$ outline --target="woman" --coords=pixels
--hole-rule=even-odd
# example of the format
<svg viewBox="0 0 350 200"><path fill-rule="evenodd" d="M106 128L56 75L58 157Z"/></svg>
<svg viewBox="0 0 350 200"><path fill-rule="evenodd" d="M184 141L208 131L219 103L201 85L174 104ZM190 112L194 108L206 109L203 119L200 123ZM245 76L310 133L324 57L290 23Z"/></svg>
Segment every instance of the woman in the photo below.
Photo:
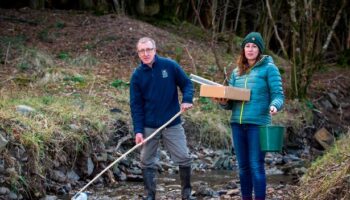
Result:
<svg viewBox="0 0 350 200"><path fill-rule="evenodd" d="M238 163L242 198L244 200L249 200L253 199L253 191L256 200L265 199L266 193L266 178L264 164L265 153L260 150L259 137L259 126L266 125L271 123L271 116L277 113L282 107L284 103L284 97L281 78L278 68L275 65L271 56L263 55L264 47L264 42L259 32L250 32L244 39L241 46L242 50L240 56L237 61L238 66L233 71L229 83L230 86L249 89L251 90L251 94L250 101L240 101L214 98L214 100L220 103L223 108L232 110L231 124L232 130L233 143Z"/></svg>

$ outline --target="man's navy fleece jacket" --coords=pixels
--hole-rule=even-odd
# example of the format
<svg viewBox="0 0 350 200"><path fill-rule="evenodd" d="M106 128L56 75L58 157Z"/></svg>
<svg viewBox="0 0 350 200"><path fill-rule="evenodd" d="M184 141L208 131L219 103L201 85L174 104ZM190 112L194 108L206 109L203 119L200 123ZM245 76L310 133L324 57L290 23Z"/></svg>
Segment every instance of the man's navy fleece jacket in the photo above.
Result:
<svg viewBox="0 0 350 200"><path fill-rule="evenodd" d="M156 55L152 68L145 64L140 64L136 69L132 75L130 85L130 105L134 129L134 133L144 133L144 127L157 128L163 125L177 113L180 111L178 92L178 86L183 94L182 103L192 103L192 100L194 91L192 83L180 66L173 60ZM177 117L173 122L168 125L168 127L181 123L181 118Z"/></svg>

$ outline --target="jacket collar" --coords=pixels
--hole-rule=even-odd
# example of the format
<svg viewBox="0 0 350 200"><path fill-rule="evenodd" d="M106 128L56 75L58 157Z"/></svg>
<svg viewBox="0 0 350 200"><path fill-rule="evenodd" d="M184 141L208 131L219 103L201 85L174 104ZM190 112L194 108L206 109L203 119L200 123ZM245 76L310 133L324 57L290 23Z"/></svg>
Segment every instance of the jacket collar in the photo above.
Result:
<svg viewBox="0 0 350 200"><path fill-rule="evenodd" d="M157 54L156 54L154 58L154 63L153 61L152 68L154 68L155 67L157 62L158 62L159 58ZM146 64L144 64L141 60L141 68L144 70L152 69Z"/></svg>

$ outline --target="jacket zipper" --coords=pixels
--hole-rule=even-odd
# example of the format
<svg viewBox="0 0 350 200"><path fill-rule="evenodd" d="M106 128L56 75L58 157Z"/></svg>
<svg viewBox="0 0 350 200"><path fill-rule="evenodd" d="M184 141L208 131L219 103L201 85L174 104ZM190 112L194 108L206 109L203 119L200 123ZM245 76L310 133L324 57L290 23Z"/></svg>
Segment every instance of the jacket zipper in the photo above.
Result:
<svg viewBox="0 0 350 200"><path fill-rule="evenodd" d="M263 56L254 66L250 68L245 79L245 89L247 89L247 82L250 71L255 67L259 65L260 65L260 64L265 58L265 56ZM239 122L240 120L240 124L242 124L243 113L245 101L243 101L241 107L240 118Z"/></svg>
<svg viewBox="0 0 350 200"><path fill-rule="evenodd" d="M243 101L241 106L240 119L240 124L242 124L242 120L244 107L245 101ZM247 87L248 74L245 79L245 90Z"/></svg>

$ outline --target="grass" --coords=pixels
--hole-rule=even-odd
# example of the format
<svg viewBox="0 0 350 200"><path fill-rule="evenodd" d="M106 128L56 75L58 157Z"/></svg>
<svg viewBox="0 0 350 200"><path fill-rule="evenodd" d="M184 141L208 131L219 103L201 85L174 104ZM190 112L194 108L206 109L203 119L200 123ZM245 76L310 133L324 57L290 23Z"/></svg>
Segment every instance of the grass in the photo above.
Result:
<svg viewBox="0 0 350 200"><path fill-rule="evenodd" d="M296 193L296 198L304 200L315 199L321 200L342 199L350 199L350 144L350 129L348 133L338 140L332 148L326 152L326 154L314 162L312 164L308 171L302 178L299 185L301 185Z"/></svg>
<svg viewBox="0 0 350 200"><path fill-rule="evenodd" d="M29 97L24 93L19 95L16 97L4 97L2 94L0 101L1 108L0 115L2 119L16 119L24 128L18 129L20 132L19 138L22 143L41 149L42 145L54 139L55 133L61 133L66 139L73 138L80 139L80 130L75 130L70 128L70 125L74 124L83 127L87 125L93 128L97 132L104 132L107 124L100 124L110 117L107 109L102 106L96 99L90 99L87 97L80 97L70 96L66 97L58 96L39 96ZM16 105L28 105L36 110L28 115L24 115L16 111ZM16 134L13 130L11 134Z"/></svg>
<svg viewBox="0 0 350 200"><path fill-rule="evenodd" d="M217 105L206 100L202 100L195 103L195 107L186 114L186 124L188 124L186 128L188 133L196 143L195 145L202 145L214 148L225 149L231 149L231 132L229 124L230 112L222 109Z"/></svg>
<svg viewBox="0 0 350 200"><path fill-rule="evenodd" d="M47 53L38 50L33 48L22 48L22 52L20 56L18 58L17 67L21 70L23 71L28 70L36 70L41 71L43 67L44 68L52 67L54 64L54 62L51 56Z"/></svg>

